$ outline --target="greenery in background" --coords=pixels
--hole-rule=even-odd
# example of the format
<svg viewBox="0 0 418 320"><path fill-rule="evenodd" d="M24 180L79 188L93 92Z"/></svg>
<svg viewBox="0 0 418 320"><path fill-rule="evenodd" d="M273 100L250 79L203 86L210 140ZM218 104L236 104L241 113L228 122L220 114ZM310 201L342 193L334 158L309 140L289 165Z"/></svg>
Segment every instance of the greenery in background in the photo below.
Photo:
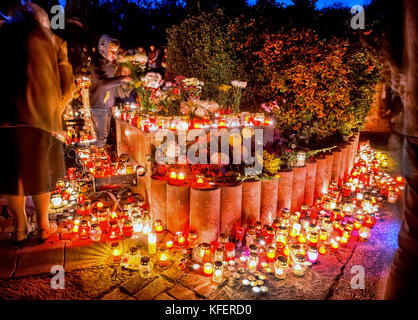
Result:
<svg viewBox="0 0 418 320"><path fill-rule="evenodd" d="M292 30L288 32L284 30L273 35L269 36L263 49L259 54L264 66L264 73L270 80L268 87L271 99L277 101L277 107L272 111L276 117L278 126L286 137L295 134L300 136L299 144L305 147L309 145L314 141L320 142L331 136L336 132L339 123L344 121L350 116L345 111L349 103L348 71L343 59L348 45L347 41L334 38L327 40L322 40L313 30ZM309 144L304 146L303 141Z"/></svg>
<svg viewBox="0 0 418 320"><path fill-rule="evenodd" d="M230 19L221 11L204 14L188 18L178 25L176 25L167 30L167 44L168 52L167 61L168 69L171 74L181 74L187 77L195 77L203 81L205 85L202 95L202 99L214 99L212 100L224 99L219 88L222 85L229 85L232 80L241 79L244 73L239 62L239 57L235 48L235 40L237 36L237 32L236 27L239 23Z"/></svg>

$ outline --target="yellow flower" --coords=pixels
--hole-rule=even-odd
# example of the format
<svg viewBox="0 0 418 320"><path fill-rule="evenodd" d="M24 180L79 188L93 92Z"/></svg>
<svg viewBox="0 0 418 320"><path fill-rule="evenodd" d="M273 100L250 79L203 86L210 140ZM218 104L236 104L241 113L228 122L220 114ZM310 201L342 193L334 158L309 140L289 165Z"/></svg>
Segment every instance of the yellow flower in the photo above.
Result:
<svg viewBox="0 0 418 320"><path fill-rule="evenodd" d="M137 83L136 81L135 88L138 88L142 86L142 81L138 81Z"/></svg>
<svg viewBox="0 0 418 320"><path fill-rule="evenodd" d="M226 92L230 90L232 87L229 85L223 84L219 86L219 90Z"/></svg>

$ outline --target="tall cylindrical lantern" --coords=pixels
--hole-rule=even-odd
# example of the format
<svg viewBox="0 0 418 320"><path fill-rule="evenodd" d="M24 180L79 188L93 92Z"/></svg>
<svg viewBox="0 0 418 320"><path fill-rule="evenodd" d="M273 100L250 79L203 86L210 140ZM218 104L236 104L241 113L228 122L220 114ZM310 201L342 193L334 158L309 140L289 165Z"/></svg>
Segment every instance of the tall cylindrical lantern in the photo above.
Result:
<svg viewBox="0 0 418 320"><path fill-rule="evenodd" d="M190 189L190 229L199 232L199 241L209 243L217 240L220 233L220 222L221 218L220 209L221 189L217 186L211 186L199 187L194 184Z"/></svg>
<svg viewBox="0 0 418 320"><path fill-rule="evenodd" d="M188 232L189 228L190 202L190 189L188 185L175 185L168 183L167 186L167 229L174 233L180 231L184 232Z"/></svg>
<svg viewBox="0 0 418 320"><path fill-rule="evenodd" d="M294 174L292 169L291 168L287 168L279 171L279 176L280 174L278 185L278 195L277 212L279 213L285 208L290 208L292 199L293 182L293 178Z"/></svg>
<svg viewBox="0 0 418 320"><path fill-rule="evenodd" d="M242 225L245 229L249 225L254 223L260 219L261 192L261 180L245 180L242 185Z"/></svg>
<svg viewBox="0 0 418 320"><path fill-rule="evenodd" d="M316 168L316 174L315 183L314 198L318 197L322 195L324 182L325 176L325 171L326 159L322 155L315 159L317 163Z"/></svg>
<svg viewBox="0 0 418 320"><path fill-rule="evenodd" d="M339 148L334 148L332 152L333 156L333 161L332 170L331 181L334 183L338 183L339 181L340 170L341 156L341 149Z"/></svg>
<svg viewBox="0 0 418 320"><path fill-rule="evenodd" d="M347 151L347 144L343 144L340 148L341 148L341 157L339 175L339 185L342 185L344 180L344 176L346 163Z"/></svg>
<svg viewBox="0 0 418 320"><path fill-rule="evenodd" d="M221 188L220 210L221 220L220 232L223 233L229 232L241 226L242 202L242 184L237 182L238 183L222 183L217 185Z"/></svg>
<svg viewBox="0 0 418 320"><path fill-rule="evenodd" d="M292 198L291 205L290 207L291 211L296 211L302 204L303 206L305 189L306 173L306 165L303 166L299 167L293 167L293 173L294 171L293 179Z"/></svg>
<svg viewBox="0 0 418 320"><path fill-rule="evenodd" d="M151 178L150 202L150 209L153 222L154 221L160 219L163 226L167 226L167 181L153 178Z"/></svg>
<svg viewBox="0 0 418 320"><path fill-rule="evenodd" d="M274 178L269 180L261 180L261 199L260 216L260 220L262 224L266 224L271 225L273 221L276 217L277 211L278 189L278 178Z"/></svg>
<svg viewBox="0 0 418 320"><path fill-rule="evenodd" d="M332 172L333 159L333 155L331 152L325 154L325 161L326 159L325 166L325 174L323 187L323 191L324 193L328 191L328 188L330 184L331 180Z"/></svg>
<svg viewBox="0 0 418 320"><path fill-rule="evenodd" d="M306 162L306 174L305 189L304 200L304 204L309 205L313 205L314 200L315 186L316 175L317 163L314 159L313 161L310 161Z"/></svg>

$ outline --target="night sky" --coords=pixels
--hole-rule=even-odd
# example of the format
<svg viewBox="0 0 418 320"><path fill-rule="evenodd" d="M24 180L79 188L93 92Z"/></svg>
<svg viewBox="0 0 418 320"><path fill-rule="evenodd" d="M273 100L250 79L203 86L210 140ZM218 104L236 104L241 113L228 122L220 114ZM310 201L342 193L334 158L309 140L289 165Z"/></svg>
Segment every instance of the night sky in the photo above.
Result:
<svg viewBox="0 0 418 320"><path fill-rule="evenodd" d="M344 5L344 6L351 7L355 5L364 5L368 4L372 1L370 0L318 0L317 5L319 9L324 7L329 6L335 3L340 3ZM280 0L277 2L281 2L285 4L292 4L292 0ZM255 3L257 1L255 0L247 0L250 5ZM60 0L61 5L65 6L65 0Z"/></svg>

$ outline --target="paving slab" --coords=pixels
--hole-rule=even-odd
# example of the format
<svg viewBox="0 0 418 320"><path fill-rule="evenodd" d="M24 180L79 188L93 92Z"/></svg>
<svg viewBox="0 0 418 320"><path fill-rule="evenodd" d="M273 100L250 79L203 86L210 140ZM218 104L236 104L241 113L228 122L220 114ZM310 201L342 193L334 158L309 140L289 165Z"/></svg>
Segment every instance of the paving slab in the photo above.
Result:
<svg viewBox="0 0 418 320"><path fill-rule="evenodd" d="M136 292L135 297L139 300L151 300L153 299L164 291L165 291L173 286L174 285L161 277L158 277L148 284L137 293Z"/></svg>
<svg viewBox="0 0 418 320"><path fill-rule="evenodd" d="M88 268L97 265L105 264L111 261L111 254L110 246L106 243L96 242L84 240L75 240L66 242L65 251L65 270L68 271Z"/></svg>
<svg viewBox="0 0 418 320"><path fill-rule="evenodd" d="M0 248L0 279L6 279L10 278L15 270L16 266L19 249L15 247L8 247L10 248L4 247L6 248Z"/></svg>
<svg viewBox="0 0 418 320"><path fill-rule="evenodd" d="M174 262L173 261L173 265L166 270L162 272L163 275L171 280L175 281L182 277L186 272L185 269L180 268L178 263Z"/></svg>
<svg viewBox="0 0 418 320"><path fill-rule="evenodd" d="M17 260L17 265L14 277L20 277L24 276L41 274L50 273L52 265L53 266L57 265L64 266L64 253L65 241L56 241L58 242L47 243L35 245L28 245L24 246L20 249L19 254Z"/></svg>
<svg viewBox="0 0 418 320"><path fill-rule="evenodd" d="M120 288L121 291L133 296L148 284L153 281L155 277L149 279L145 279L140 275L142 274L137 274L132 277L121 285Z"/></svg>
<svg viewBox="0 0 418 320"><path fill-rule="evenodd" d="M153 299L155 300L177 300L171 296L167 295L169 294L162 292L164 293L159 294L158 296Z"/></svg>
<svg viewBox="0 0 418 320"><path fill-rule="evenodd" d="M120 288L118 288L103 297L101 300L135 300L134 298L129 295L126 294L121 291Z"/></svg>
<svg viewBox="0 0 418 320"><path fill-rule="evenodd" d="M203 300L197 296L196 293L188 289L181 285L176 285L168 291L168 295L169 294L179 300Z"/></svg>
<svg viewBox="0 0 418 320"><path fill-rule="evenodd" d="M186 287L196 292L203 297L207 298L215 292L219 287L218 283L212 281L212 277L206 277L197 273L191 272L180 279L180 282Z"/></svg>

